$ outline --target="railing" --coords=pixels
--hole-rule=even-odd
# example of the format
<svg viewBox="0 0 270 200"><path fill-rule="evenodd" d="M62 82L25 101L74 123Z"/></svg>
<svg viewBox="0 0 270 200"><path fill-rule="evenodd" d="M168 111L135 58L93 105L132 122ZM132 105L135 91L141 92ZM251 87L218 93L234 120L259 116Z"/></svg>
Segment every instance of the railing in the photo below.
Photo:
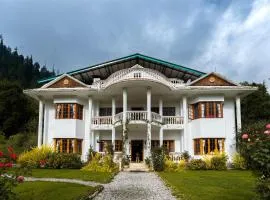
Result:
<svg viewBox="0 0 270 200"><path fill-rule="evenodd" d="M100 80L93 83L93 86L99 88L105 88L124 79L133 80L137 80L141 79L144 80L148 80L146 79L157 81L169 87L176 87L184 85L183 81L179 79L170 79L168 78L163 74L155 70L148 68L144 68L139 65L135 65L134 67L117 71L111 75L105 80Z"/></svg>
<svg viewBox="0 0 270 200"><path fill-rule="evenodd" d="M174 125L183 124L183 117L177 116L165 116L161 117L158 113L152 112L151 113L152 121L155 122L161 122L166 125L169 124ZM134 121L147 121L147 111L127 111L127 120ZM100 117L93 117L92 120L92 124L97 125L110 125L113 123L112 120L112 116L102 116ZM116 114L114 117L115 122L118 122L123 120L123 112Z"/></svg>
<svg viewBox="0 0 270 200"><path fill-rule="evenodd" d="M133 121L140 120L145 120L143 121L147 120L147 111L127 111L127 119L130 120L135 120Z"/></svg>
<svg viewBox="0 0 270 200"><path fill-rule="evenodd" d="M92 120L92 124L97 125L98 125L112 124L112 116L104 116L100 117L94 117Z"/></svg>
<svg viewBox="0 0 270 200"><path fill-rule="evenodd" d="M183 117L177 116L163 116L163 123L166 124L183 124Z"/></svg>

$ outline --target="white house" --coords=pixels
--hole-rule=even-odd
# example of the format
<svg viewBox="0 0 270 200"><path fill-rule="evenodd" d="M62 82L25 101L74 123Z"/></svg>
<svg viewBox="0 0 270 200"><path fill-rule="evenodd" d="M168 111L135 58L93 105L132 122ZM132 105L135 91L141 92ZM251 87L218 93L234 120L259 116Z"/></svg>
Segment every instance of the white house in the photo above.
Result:
<svg viewBox="0 0 270 200"><path fill-rule="evenodd" d="M80 153L85 161L90 145L98 152L104 152L104 145L109 143L113 144L116 154L120 156L123 149L126 154L131 156L133 162L138 155L142 161L150 155L151 148L163 145L167 148L173 159L177 159L181 152L188 151L193 157L198 157L204 154L210 154L216 150L226 152L230 158L235 151L235 138L236 130L241 128L241 118L240 99L253 92L257 88L238 85L216 73L206 73L154 58L139 54L134 54L129 56L95 65L43 80L38 82L44 85L40 88L25 90L24 93L38 100L39 108L38 146L45 144L54 146L57 151L70 153L75 152ZM123 133L128 135L123 145Z"/></svg>

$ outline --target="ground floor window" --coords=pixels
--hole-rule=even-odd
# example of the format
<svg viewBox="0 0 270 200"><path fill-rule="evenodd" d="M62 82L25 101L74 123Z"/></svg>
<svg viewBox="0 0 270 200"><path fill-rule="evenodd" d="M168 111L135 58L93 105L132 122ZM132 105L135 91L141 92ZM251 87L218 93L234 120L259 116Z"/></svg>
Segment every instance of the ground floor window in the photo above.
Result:
<svg viewBox="0 0 270 200"><path fill-rule="evenodd" d="M163 140L163 145L168 151L169 152L175 152L175 144L174 140ZM152 140L151 143L151 147L152 149L160 146L160 141L158 140Z"/></svg>
<svg viewBox="0 0 270 200"><path fill-rule="evenodd" d="M82 152L82 141L81 139L59 138L55 138L54 141L54 149L56 152L67 153L77 153L81 154Z"/></svg>
<svg viewBox="0 0 270 200"><path fill-rule="evenodd" d="M106 150L106 146L108 145L112 145L112 140L100 140L99 143L99 152L105 152ZM115 151L122 151L122 140L115 140Z"/></svg>
<svg viewBox="0 0 270 200"><path fill-rule="evenodd" d="M223 152L224 150L224 143L225 139L223 138L200 138L198 139L194 139L194 154L196 155L211 154L215 152Z"/></svg>

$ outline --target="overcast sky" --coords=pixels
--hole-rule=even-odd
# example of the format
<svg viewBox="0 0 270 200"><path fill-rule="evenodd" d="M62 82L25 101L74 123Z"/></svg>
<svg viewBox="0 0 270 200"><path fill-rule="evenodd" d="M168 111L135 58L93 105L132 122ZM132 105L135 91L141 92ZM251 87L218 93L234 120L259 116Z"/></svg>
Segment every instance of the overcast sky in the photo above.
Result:
<svg viewBox="0 0 270 200"><path fill-rule="evenodd" d="M270 0L232 0L188 0L184 1L158 0L138 0L134 1L126 0L41 0L0 0L0 32L3 36L5 43L12 47L16 47L25 55L32 55L34 60L38 61L41 65L45 64L51 69L53 65L61 72L65 72L101 62L135 53L140 53L179 64L206 72L216 71L231 79L238 81L242 80L261 82L265 80L268 86L270 82L270 35Z"/></svg>

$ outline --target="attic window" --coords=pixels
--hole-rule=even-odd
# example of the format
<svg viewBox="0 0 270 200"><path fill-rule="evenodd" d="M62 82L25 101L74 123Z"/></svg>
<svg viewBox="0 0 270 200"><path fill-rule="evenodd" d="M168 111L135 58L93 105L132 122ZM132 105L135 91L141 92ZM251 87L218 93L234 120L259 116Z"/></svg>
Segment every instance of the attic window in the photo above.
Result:
<svg viewBox="0 0 270 200"><path fill-rule="evenodd" d="M141 78L141 73L134 73L134 78Z"/></svg>

